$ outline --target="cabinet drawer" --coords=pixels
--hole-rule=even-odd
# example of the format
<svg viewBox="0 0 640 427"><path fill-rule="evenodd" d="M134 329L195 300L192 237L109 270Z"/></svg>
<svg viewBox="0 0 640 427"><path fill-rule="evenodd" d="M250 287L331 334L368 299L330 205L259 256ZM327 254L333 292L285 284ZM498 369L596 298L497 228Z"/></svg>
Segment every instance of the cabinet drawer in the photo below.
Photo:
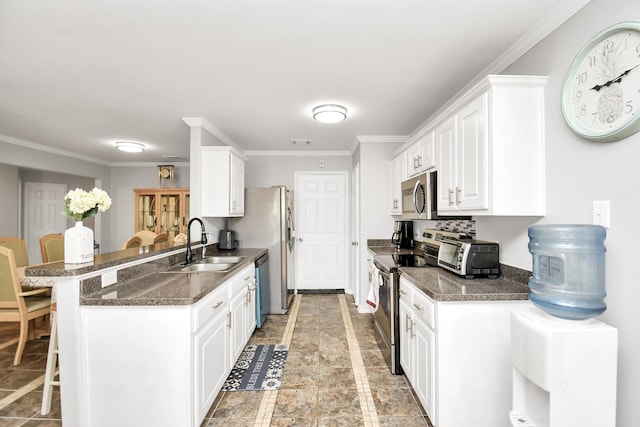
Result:
<svg viewBox="0 0 640 427"><path fill-rule="evenodd" d="M228 311L229 293L228 288L228 284L224 283L193 306L193 320L194 326L193 331L196 332L216 315L222 312Z"/></svg>
<svg viewBox="0 0 640 427"><path fill-rule="evenodd" d="M255 268L253 264L244 268L243 270L236 274L229 280L230 284L230 298L232 298L238 294L247 290L249 285L252 283L255 277Z"/></svg>
<svg viewBox="0 0 640 427"><path fill-rule="evenodd" d="M413 296L414 290L413 286L406 281L407 280L401 278L399 285L399 299L405 302L408 306L412 307Z"/></svg>
<svg viewBox="0 0 640 427"><path fill-rule="evenodd" d="M420 291L416 291L413 295L413 301L411 307L416 315L418 317L427 324L427 326L434 330L435 326L435 306L433 302L426 296Z"/></svg>

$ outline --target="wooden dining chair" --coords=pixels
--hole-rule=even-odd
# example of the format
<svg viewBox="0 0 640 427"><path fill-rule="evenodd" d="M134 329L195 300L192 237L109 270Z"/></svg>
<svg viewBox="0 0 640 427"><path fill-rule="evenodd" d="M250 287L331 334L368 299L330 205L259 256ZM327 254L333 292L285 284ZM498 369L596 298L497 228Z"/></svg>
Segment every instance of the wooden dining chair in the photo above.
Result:
<svg viewBox="0 0 640 427"><path fill-rule="evenodd" d="M145 246L152 245L156 236L156 233L152 231L148 230L142 230L133 234L132 237L138 237L142 240L140 246ZM127 241L123 245L122 249L126 249Z"/></svg>
<svg viewBox="0 0 640 427"><path fill-rule="evenodd" d="M159 234L155 237L153 242L154 244L159 243L164 243L168 242L169 238L169 234L167 233L162 233L160 234Z"/></svg>
<svg viewBox="0 0 640 427"><path fill-rule="evenodd" d="M128 240L127 241L124 246L124 249L139 247L142 245L142 240L141 238L137 236L133 236Z"/></svg>
<svg viewBox="0 0 640 427"><path fill-rule="evenodd" d="M29 263L26 245L24 240L19 238L13 237L0 237L0 246L13 250L14 255L17 268L29 266Z"/></svg>
<svg viewBox="0 0 640 427"><path fill-rule="evenodd" d="M18 345L14 359L14 365L20 365L22 355L29 333L30 324L35 330L35 319L50 314L51 296L45 294L49 292L50 288L41 288L28 291L23 291L21 287L15 258L13 250L0 245L0 322L20 322Z"/></svg>
<svg viewBox="0 0 640 427"><path fill-rule="evenodd" d="M43 263L51 262L56 261L60 261L64 260L64 236L60 234L49 234L39 239L42 258Z"/></svg>

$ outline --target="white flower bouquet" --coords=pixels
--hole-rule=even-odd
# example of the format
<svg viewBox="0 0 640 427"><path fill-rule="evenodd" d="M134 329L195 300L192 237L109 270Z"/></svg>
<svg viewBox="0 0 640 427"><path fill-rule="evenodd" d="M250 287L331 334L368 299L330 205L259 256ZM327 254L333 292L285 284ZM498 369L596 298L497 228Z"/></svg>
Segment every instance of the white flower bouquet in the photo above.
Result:
<svg viewBox="0 0 640 427"><path fill-rule="evenodd" d="M76 222L97 215L98 211L103 212L110 208L112 201L108 194L104 191L98 188L93 188L89 193L79 188L74 190L69 191L65 197L65 213Z"/></svg>

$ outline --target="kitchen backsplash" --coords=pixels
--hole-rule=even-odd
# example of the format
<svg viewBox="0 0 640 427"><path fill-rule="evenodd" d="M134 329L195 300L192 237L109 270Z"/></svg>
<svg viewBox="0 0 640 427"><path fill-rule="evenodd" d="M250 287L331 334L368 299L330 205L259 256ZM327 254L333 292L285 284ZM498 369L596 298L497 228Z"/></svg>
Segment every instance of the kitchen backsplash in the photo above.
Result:
<svg viewBox="0 0 640 427"><path fill-rule="evenodd" d="M414 239L422 242L422 234L425 229L433 229L456 232L463 232L473 237L476 237L476 224L474 220L450 219L452 220L444 220L414 221Z"/></svg>
<svg viewBox="0 0 640 427"><path fill-rule="evenodd" d="M476 236L476 224L474 220L436 220L436 229L454 232L462 232L469 235Z"/></svg>

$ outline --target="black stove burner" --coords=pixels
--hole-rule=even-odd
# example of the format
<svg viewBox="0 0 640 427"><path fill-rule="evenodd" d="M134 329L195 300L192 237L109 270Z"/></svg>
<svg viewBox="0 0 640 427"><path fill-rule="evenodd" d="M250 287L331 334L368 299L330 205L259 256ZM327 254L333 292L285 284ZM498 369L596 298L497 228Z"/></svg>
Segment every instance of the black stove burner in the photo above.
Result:
<svg viewBox="0 0 640 427"><path fill-rule="evenodd" d="M423 267L427 266L425 258L421 256L412 254L392 254L392 257L397 267Z"/></svg>
<svg viewBox="0 0 640 427"><path fill-rule="evenodd" d="M436 264L430 263L428 259L420 255L412 254L391 254L387 255L379 255L374 258L378 263L386 272L395 271L401 267L418 267L418 268L434 266Z"/></svg>

